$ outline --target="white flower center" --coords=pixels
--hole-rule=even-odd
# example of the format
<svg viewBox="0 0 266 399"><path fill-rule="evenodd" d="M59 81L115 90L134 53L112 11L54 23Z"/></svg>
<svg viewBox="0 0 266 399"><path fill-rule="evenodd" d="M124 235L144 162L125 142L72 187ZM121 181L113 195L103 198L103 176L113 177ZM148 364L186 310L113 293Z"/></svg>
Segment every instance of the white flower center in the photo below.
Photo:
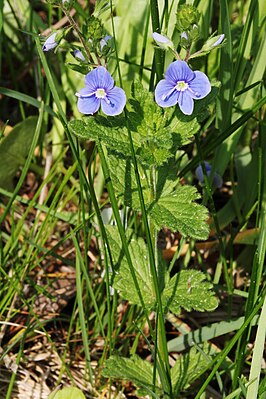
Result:
<svg viewBox="0 0 266 399"><path fill-rule="evenodd" d="M100 88L96 90L95 94L97 98L100 98L105 99L106 95L106 93L104 89Z"/></svg>
<svg viewBox="0 0 266 399"><path fill-rule="evenodd" d="M181 81L177 82L177 83L175 87L176 90L179 91L183 92L184 91L189 87L188 83L187 83L184 81Z"/></svg>

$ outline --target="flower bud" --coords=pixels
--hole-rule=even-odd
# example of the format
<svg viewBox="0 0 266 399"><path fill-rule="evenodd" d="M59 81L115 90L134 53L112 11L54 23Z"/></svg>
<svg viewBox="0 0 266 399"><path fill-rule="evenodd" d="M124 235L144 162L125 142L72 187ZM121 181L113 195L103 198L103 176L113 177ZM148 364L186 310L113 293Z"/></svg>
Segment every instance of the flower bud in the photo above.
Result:
<svg viewBox="0 0 266 399"><path fill-rule="evenodd" d="M83 62L86 62L86 60L81 50L74 50L74 54L75 58Z"/></svg>
<svg viewBox="0 0 266 399"><path fill-rule="evenodd" d="M180 43L181 47L186 48L188 48L190 45L190 41L188 33L185 31L181 33L180 38Z"/></svg>
<svg viewBox="0 0 266 399"><path fill-rule="evenodd" d="M202 50L205 51L209 51L215 48L222 46L225 35L223 34L221 34L217 36L210 37L204 45L203 44Z"/></svg>
<svg viewBox="0 0 266 399"><path fill-rule="evenodd" d="M164 50L171 49L175 50L174 49L174 45L173 43L167 36L160 34L156 32L155 31L152 35L154 40L158 46Z"/></svg>
<svg viewBox="0 0 266 399"><path fill-rule="evenodd" d="M86 22L87 30L86 34L87 34L88 39L92 39L93 43L95 44L101 40L104 35L104 31L103 26L100 20L92 15L90 16L89 16Z"/></svg>
<svg viewBox="0 0 266 399"><path fill-rule="evenodd" d="M180 32L185 31L189 29L195 24L197 25L199 21L200 15L197 9L191 5L186 4L179 7L178 7L176 15L176 27Z"/></svg>

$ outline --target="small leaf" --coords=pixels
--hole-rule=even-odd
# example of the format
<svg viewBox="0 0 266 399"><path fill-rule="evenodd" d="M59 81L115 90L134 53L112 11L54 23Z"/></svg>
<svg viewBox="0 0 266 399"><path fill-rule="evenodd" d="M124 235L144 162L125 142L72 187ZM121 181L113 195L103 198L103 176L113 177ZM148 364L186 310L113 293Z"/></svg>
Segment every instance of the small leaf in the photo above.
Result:
<svg viewBox="0 0 266 399"><path fill-rule="evenodd" d="M206 343L203 347L201 351L194 347L187 353L182 356L178 357L174 366L171 370L171 379L173 390L174 395L178 396L181 393L179 392L189 388L194 381L201 375L203 370L207 367L211 360L210 357L211 345Z"/></svg>
<svg viewBox="0 0 266 399"><path fill-rule="evenodd" d="M118 379L131 381L139 387L145 388L149 388L153 391L153 368L152 364L142 359L138 355L134 355L130 358L125 358L117 356L112 356L107 360L105 368L102 373L105 377ZM157 372L157 378L156 385L158 390L160 391L160 385L158 376Z"/></svg>
<svg viewBox="0 0 266 399"><path fill-rule="evenodd" d="M207 209L203 206L192 202L200 197L195 187L189 186L178 186L178 188L171 194L164 196L163 195L155 202L150 205L149 212L151 217L158 228L166 227L174 231L178 231L184 235L203 240L207 238L209 233L209 229L206 221L208 214Z"/></svg>
<svg viewBox="0 0 266 399"><path fill-rule="evenodd" d="M49 399L85 399L85 395L83 394L81 390L75 387L66 387L68 388L63 388L63 389L55 393L56 394L51 393L48 398Z"/></svg>
<svg viewBox="0 0 266 399"><path fill-rule="evenodd" d="M107 226L108 238L112 253L112 257L116 268L118 269L115 275L114 280L113 287L119 290L121 296L132 303L142 305L130 270L126 259L122 249L122 245L118 230L115 226ZM135 238L129 229L126 234L131 235L128 246L136 276L143 299L146 306L151 308L155 302L155 297L153 291L153 286L152 277L150 272L148 252L146 244L142 238Z"/></svg>
<svg viewBox="0 0 266 399"><path fill-rule="evenodd" d="M213 311L218 305L218 301L211 289L213 284L205 281L206 277L202 272L195 270L183 270L170 279L163 292L163 302L174 314L180 314L181 310L181 307L189 311L193 309L197 311Z"/></svg>

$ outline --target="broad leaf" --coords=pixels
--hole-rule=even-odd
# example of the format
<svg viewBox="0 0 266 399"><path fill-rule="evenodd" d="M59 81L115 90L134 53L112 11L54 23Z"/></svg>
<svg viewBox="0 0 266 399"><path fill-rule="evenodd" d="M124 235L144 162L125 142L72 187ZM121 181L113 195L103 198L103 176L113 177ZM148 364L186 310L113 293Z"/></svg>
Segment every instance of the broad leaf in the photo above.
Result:
<svg viewBox="0 0 266 399"><path fill-rule="evenodd" d="M142 359L138 355L134 355L130 358L126 358L117 356L112 356L107 360L105 368L102 373L105 377L118 379L132 381L136 386L144 388L148 388L147 393L151 390L153 390L153 368L152 364ZM156 390L161 390L158 376L157 372Z"/></svg>
<svg viewBox="0 0 266 399"><path fill-rule="evenodd" d="M81 390L75 387L66 387L68 388L63 388L63 389L55 393L51 393L48 398L49 399L85 399L85 395L83 394Z"/></svg>
<svg viewBox="0 0 266 399"><path fill-rule="evenodd" d="M201 351L194 347L190 349L190 351L182 356L178 357L174 366L171 370L171 379L173 390L174 395L179 395L181 391L188 389L191 384L201 375L203 370L207 367L211 360L210 357L211 345L206 343L203 347Z"/></svg>
<svg viewBox="0 0 266 399"><path fill-rule="evenodd" d="M122 245L118 230L115 226L107 226L108 239L111 249L113 261L117 270L114 278L113 287L117 289L122 297L132 303L142 305L130 270L126 258L122 249ZM135 238L130 231L126 231L129 237L129 242L128 246L135 273L143 299L146 306L150 308L155 304L155 296L153 292L153 286L152 277L150 272L148 252L146 244L142 238Z"/></svg>
<svg viewBox="0 0 266 399"><path fill-rule="evenodd" d="M205 274L196 270L183 270L170 279L163 292L163 304L175 314L180 314L182 308L188 311L194 310L203 312L204 311L213 311L218 305L218 301L211 289L212 285L211 283L204 281L206 278Z"/></svg>
<svg viewBox="0 0 266 399"><path fill-rule="evenodd" d="M157 227L158 228L166 227L174 231L178 231L185 236L187 236L203 240L207 238L209 233L209 229L206 220L208 216L208 210L203 206L193 202L200 197L195 187L189 186L178 186L178 188L172 193L165 196L163 195L155 202L150 205L149 212Z"/></svg>
<svg viewBox="0 0 266 399"><path fill-rule="evenodd" d="M19 167L24 164L29 152L30 147L34 136L37 122L37 117L29 117L22 122L16 125L6 137L1 140L0 147L0 187L6 188L7 190L11 190L13 185L13 179Z"/></svg>
<svg viewBox="0 0 266 399"><path fill-rule="evenodd" d="M126 156L128 156L131 154L129 145L128 140L128 133L126 127L124 118L117 117L117 118L107 118L99 116L95 117L93 116L84 117L82 120L72 120L69 124L70 131L81 139L86 140L88 139L97 141L98 139L109 148L113 150Z"/></svg>

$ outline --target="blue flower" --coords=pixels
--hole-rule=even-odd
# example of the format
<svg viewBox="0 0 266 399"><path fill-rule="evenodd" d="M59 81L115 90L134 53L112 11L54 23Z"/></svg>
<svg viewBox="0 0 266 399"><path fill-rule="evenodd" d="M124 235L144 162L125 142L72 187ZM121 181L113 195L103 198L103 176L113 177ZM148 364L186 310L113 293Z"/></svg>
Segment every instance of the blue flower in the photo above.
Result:
<svg viewBox="0 0 266 399"><path fill-rule="evenodd" d="M114 81L110 74L104 66L100 66L90 72L85 77L85 87L80 90L76 95L78 98L78 110L84 114L93 114L97 112L101 106L102 111L107 115L114 116L121 113L126 103L126 96L124 90L118 87L114 86Z"/></svg>
<svg viewBox="0 0 266 399"><path fill-rule="evenodd" d="M54 49L58 44L59 43L55 41L55 39L57 34L56 32L54 33L48 37L42 47L43 52L44 51L48 51Z"/></svg>
<svg viewBox="0 0 266 399"><path fill-rule="evenodd" d="M215 172L213 176L213 180L212 183L215 188L219 188L221 187L223 183L223 179L222 178L219 174ZM204 183L204 175L203 170L201 165L199 165L196 169L195 174L200 183ZM206 171L208 178L211 174L211 165L206 161L204 161L204 163Z"/></svg>
<svg viewBox="0 0 266 399"><path fill-rule="evenodd" d="M178 103L182 112L187 115L191 115L194 107L194 99L202 99L210 93L211 89L211 85L207 76L203 72L191 70L185 61L178 60L171 63L165 74L165 78L159 82L155 90L155 99L158 105L162 107L168 107L176 105Z"/></svg>

